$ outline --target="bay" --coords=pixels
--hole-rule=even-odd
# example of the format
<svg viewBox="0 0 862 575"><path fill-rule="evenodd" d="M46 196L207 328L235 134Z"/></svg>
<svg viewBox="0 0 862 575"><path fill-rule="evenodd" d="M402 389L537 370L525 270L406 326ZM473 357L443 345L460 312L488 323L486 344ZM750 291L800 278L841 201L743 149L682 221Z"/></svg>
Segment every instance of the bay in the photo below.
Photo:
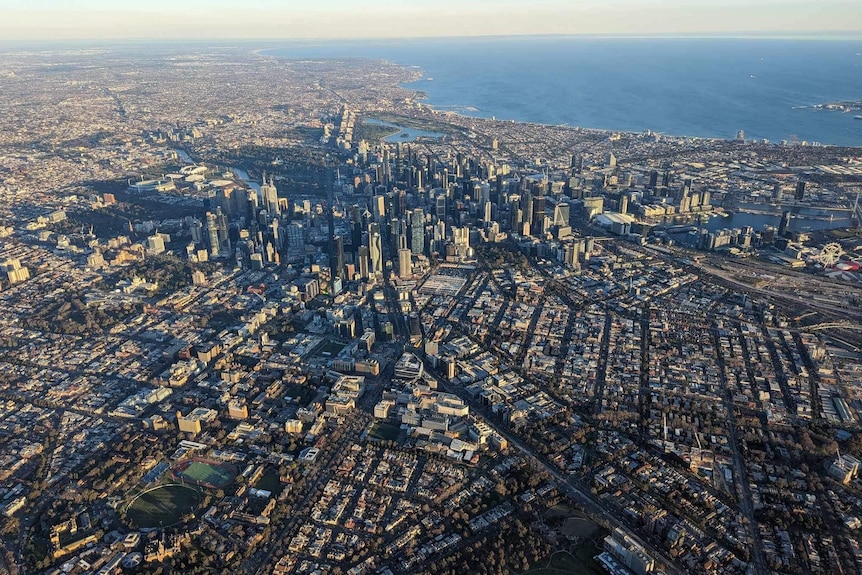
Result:
<svg viewBox="0 0 862 575"><path fill-rule="evenodd" d="M833 145L862 146L862 120L854 120L854 114L813 109L814 104L862 99L862 39L780 38L615 38L546 36L542 37L497 37L367 41L289 42L264 51L268 55L289 58L374 58L420 68L425 78L405 86L427 93L427 104L466 115L500 119L632 132L650 130L670 135L730 139L743 129L746 138L814 142Z"/></svg>

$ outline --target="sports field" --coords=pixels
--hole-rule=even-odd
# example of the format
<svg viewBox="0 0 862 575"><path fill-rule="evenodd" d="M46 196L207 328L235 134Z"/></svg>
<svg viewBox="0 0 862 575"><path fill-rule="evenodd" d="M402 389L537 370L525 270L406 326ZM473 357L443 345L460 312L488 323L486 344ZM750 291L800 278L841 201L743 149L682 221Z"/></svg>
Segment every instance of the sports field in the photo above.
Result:
<svg viewBox="0 0 862 575"><path fill-rule="evenodd" d="M184 515L194 510L200 502L200 496L195 488L188 486L169 484L157 487L143 493L135 498L130 504L126 514L128 519L132 521L137 528L147 528L166 527L179 523Z"/></svg>
<svg viewBox="0 0 862 575"><path fill-rule="evenodd" d="M183 481L211 488L221 488L231 483L236 476L236 472L233 466L212 461L202 460L192 460L182 463L175 467L173 471L175 476Z"/></svg>

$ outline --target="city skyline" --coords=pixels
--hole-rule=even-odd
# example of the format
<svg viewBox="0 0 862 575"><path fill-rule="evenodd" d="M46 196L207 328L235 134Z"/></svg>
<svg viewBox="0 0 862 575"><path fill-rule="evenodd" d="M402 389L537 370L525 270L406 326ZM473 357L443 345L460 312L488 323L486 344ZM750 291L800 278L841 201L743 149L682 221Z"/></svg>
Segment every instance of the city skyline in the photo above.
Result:
<svg viewBox="0 0 862 575"><path fill-rule="evenodd" d="M844 0L821 3L805 0L788 3L769 0L747 3L736 0L721 3L701 2L622 0L571 3L557 0L527 3L522 0L506 0L491 3L486 0L397 2L377 0L363 4L361 11L345 0L322 0L310 8L264 0L239 4L231 1L170 3L163 0L121 6L101 0L80 0L73 2L47 0L36 5L18 0L6 1L3 21L0 25L0 40L229 39L345 39L563 34L568 35L719 35L734 34L859 33L862 20L862 5Z"/></svg>

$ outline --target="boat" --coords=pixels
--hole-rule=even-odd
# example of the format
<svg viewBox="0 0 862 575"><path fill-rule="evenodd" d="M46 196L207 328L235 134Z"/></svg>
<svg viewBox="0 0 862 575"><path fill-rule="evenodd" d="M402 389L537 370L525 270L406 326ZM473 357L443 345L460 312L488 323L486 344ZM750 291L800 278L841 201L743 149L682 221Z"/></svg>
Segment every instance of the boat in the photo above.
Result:
<svg viewBox="0 0 862 575"><path fill-rule="evenodd" d="M854 119L858 120L862 120L862 115L858 115L854 116Z"/></svg>

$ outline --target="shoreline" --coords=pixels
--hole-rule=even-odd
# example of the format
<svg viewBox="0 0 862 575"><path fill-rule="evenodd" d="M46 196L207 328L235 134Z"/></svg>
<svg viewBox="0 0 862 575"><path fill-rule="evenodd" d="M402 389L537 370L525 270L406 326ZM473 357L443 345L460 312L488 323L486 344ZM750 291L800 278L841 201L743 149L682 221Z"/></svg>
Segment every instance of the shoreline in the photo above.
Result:
<svg viewBox="0 0 862 575"><path fill-rule="evenodd" d="M399 82L394 87L410 92L410 98L419 108L436 116L452 114L466 120L477 120L569 129L581 132L604 134L623 134L634 136L653 134L662 138L681 140L711 142L734 142L735 136L714 136L694 135L646 127L642 129L627 128L619 129L604 127L593 127L565 122L533 121L514 118L503 119L502 115L484 109L475 102L464 104L434 104L428 90L414 85L420 82L430 82L427 71L420 65L397 62L388 57L354 56L342 57L328 55L312 58L323 61L344 61L352 59L370 62L380 61L399 68L407 73L419 73L420 78ZM842 144L821 141L814 138L794 140L794 135L783 139L753 137L743 140L746 145L761 145L764 140L771 146L796 147L803 141L809 146L825 147L837 149L862 149L862 143ZM695 39L713 40L737 38L732 36L709 36L697 37L675 36L561 36L513 36L512 39L572 39L595 40L605 38L611 40L624 40L665 39L669 41ZM286 47L255 48L251 53L259 57L280 60L307 60L309 57L299 58L277 54ZM458 38L428 38L402 39L406 41L434 40L444 42ZM817 110L815 105L790 106L800 110ZM508 39L508 36L488 36L480 39ZM343 40L344 43L365 43L366 39L356 40ZM300 48L305 47L302 41L295 41ZM756 39L740 35L741 40ZM774 40L797 40L783 37ZM406 114L409 110L401 109L399 113ZM393 43L401 40L386 40ZM435 80L440 75L435 73ZM732 131L740 129L735 127Z"/></svg>

